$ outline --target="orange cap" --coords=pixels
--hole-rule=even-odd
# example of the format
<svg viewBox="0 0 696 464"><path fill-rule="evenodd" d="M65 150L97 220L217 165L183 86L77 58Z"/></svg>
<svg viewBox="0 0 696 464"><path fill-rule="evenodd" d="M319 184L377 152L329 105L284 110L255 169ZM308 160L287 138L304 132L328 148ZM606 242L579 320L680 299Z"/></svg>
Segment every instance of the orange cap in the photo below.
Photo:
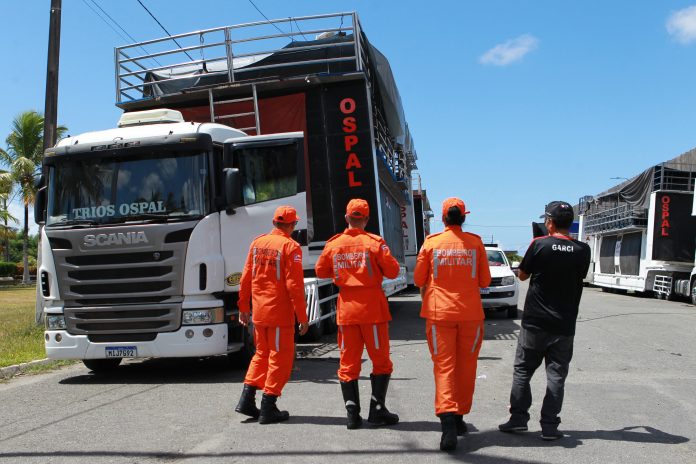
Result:
<svg viewBox="0 0 696 464"><path fill-rule="evenodd" d="M279 206L275 211L273 219L274 222L283 223L288 224L297 222L300 219L297 215L295 208L288 206Z"/></svg>
<svg viewBox="0 0 696 464"><path fill-rule="evenodd" d="M443 201L442 208L442 212L443 216L447 215L449 209L453 207L457 207L460 211L462 215L470 214L470 211L466 211L465 204L461 199L454 197L450 197Z"/></svg>
<svg viewBox="0 0 696 464"><path fill-rule="evenodd" d="M351 199L346 208L346 214L352 217L357 218L364 218L369 217L369 206L366 200L360 199Z"/></svg>

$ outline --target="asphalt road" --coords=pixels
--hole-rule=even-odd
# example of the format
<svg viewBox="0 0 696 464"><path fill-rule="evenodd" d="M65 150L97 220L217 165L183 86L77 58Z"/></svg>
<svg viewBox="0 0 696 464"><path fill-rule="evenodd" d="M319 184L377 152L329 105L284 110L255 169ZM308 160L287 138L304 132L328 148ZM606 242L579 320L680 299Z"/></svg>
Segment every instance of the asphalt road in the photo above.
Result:
<svg viewBox="0 0 696 464"><path fill-rule="evenodd" d="M201 360L150 360L127 363L115 376L95 376L80 364L46 374L18 378L0 385L0 463L20 463L291 462L441 462L454 461L478 463L696 463L696 308L687 304L603 293L596 289L585 289L561 426L567 437L551 444L540 440L537 418L545 380L543 370L536 374L533 386L534 400L529 432L515 436L499 433L495 426L506 418L518 321L493 316L486 321L486 336L480 356L474 408L468 419L471 431L452 456L438 451L440 428L433 411L433 380L423 323L418 317L419 299L415 294L392 298L392 350L395 369L387 405L401 416L401 423L393 428L346 430L339 386L335 374L338 353L331 335L323 343L301 346L296 370L278 405L292 413L288 423L262 426L233 413L244 372L229 368L224 358ZM369 362L365 360L361 390L363 405L369 401Z"/></svg>

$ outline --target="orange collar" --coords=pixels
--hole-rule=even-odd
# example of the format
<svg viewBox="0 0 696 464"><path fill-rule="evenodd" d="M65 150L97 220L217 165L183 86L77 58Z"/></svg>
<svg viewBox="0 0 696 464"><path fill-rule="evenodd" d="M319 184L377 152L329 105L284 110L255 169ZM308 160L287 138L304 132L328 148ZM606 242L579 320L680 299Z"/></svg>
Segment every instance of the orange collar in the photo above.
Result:
<svg viewBox="0 0 696 464"><path fill-rule="evenodd" d="M344 234L350 235L352 236L356 236L361 234L365 234L367 232L363 229L353 228L347 228L344 230Z"/></svg>
<svg viewBox="0 0 696 464"><path fill-rule="evenodd" d="M274 228L270 233L270 235L279 235L287 237L290 237L290 235L285 233L283 230L276 228Z"/></svg>

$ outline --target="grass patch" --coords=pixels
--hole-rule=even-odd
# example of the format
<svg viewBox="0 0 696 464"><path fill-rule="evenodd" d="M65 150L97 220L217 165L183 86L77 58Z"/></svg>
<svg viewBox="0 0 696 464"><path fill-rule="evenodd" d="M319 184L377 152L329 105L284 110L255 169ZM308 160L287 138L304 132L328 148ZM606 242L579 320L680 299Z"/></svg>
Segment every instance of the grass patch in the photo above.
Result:
<svg viewBox="0 0 696 464"><path fill-rule="evenodd" d="M36 291L35 286L24 286L15 288L0 288L0 367L4 367L38 359L46 358L43 338L44 326L35 324L35 305Z"/></svg>

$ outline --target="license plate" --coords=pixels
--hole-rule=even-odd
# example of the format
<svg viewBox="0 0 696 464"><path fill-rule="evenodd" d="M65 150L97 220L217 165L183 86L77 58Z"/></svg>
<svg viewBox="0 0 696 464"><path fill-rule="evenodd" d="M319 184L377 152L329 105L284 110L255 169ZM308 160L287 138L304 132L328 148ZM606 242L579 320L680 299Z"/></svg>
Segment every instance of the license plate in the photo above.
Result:
<svg viewBox="0 0 696 464"><path fill-rule="evenodd" d="M490 293L490 289L488 288L480 288L480 294L488 294Z"/></svg>
<svg viewBox="0 0 696 464"><path fill-rule="evenodd" d="M137 346L120 346L118 347L105 347L105 354L106 358L132 358L137 357Z"/></svg>

